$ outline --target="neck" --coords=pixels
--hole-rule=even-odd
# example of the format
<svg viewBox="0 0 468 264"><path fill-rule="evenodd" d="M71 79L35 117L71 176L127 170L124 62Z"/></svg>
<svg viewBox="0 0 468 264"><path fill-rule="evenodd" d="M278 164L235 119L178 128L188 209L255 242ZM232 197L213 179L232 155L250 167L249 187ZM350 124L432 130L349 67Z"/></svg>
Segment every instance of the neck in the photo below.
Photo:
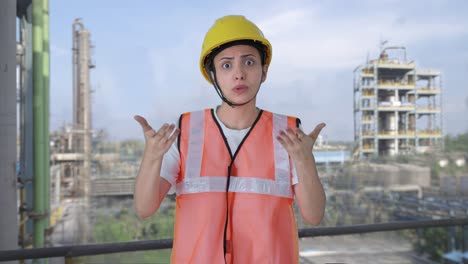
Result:
<svg viewBox="0 0 468 264"><path fill-rule="evenodd" d="M227 127L231 129L236 129L238 130L245 129L251 126L257 117L259 110L255 104L255 99L249 103L245 105L232 107L223 102L221 106L216 110L219 118L223 124Z"/></svg>

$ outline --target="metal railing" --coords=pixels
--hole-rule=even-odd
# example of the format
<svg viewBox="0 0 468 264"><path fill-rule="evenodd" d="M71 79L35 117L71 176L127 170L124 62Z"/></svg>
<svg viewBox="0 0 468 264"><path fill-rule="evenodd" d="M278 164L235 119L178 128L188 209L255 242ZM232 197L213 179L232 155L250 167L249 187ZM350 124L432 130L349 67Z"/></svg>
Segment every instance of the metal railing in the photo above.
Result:
<svg viewBox="0 0 468 264"><path fill-rule="evenodd" d="M173 243L173 239L165 239L161 240L154 240L113 243L98 244L63 246L46 248L29 249L9 250L0 251L0 262L5 261L33 259L39 259L57 257L65 257L66 263L70 263L71 259L77 257L127 252L167 249L172 248ZM415 229L420 229L438 227L451 227L458 226L462 227L464 240L462 251L468 251L468 218L458 219L425 220L411 221L391 222L385 223L356 225L333 227L324 227L301 229L297 232L300 238L306 237L333 236L357 234Z"/></svg>

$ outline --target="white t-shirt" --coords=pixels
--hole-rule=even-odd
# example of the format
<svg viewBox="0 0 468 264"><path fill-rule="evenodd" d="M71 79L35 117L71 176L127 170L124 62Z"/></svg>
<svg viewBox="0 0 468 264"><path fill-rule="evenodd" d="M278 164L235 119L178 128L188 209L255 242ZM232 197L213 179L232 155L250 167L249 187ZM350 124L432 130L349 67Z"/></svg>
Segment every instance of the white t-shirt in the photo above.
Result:
<svg viewBox="0 0 468 264"><path fill-rule="evenodd" d="M171 184L171 188L167 194L172 194L175 192L175 188L176 180L179 175L180 171L180 156L179 151L177 145L177 139L171 146L168 151L164 156L162 165L161 170L161 177L167 180ZM250 129L250 127L245 129L239 130L227 128L221 121L217 115L216 111L214 111L214 115L222 130L227 140L232 153L234 154L247 133ZM292 181L293 185L298 184L298 179L296 171L293 163L291 161L290 165L292 169L293 178ZM178 125L178 120L174 123Z"/></svg>

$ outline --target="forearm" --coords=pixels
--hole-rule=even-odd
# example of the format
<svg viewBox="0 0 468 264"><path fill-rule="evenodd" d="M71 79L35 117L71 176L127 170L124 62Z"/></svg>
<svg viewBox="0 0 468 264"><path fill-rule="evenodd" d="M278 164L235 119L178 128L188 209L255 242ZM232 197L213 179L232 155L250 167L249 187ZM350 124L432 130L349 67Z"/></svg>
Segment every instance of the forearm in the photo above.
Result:
<svg viewBox="0 0 468 264"><path fill-rule="evenodd" d="M142 127L145 137L145 149L139 172L136 178L134 196L134 204L137 215L141 218L147 217L155 213L159 207L161 202L171 186L171 185L168 181L161 179L160 175L161 171L162 161L165 154L173 144L180 131L176 128L174 124L165 124L156 132L143 117L136 115L134 118Z"/></svg>
<svg viewBox="0 0 468 264"><path fill-rule="evenodd" d="M324 214L325 202L326 199L324 191L317 172L314 156L310 155L293 160L295 165L298 178L298 184L296 184L294 188L297 202L302 216L308 223L315 225L319 224L322 219Z"/></svg>
<svg viewBox="0 0 468 264"><path fill-rule="evenodd" d="M153 160L146 157L145 154L141 163L138 175L137 174L135 185L134 200L135 208L137 215L141 218L145 218L155 213L159 207L161 200L160 187L161 183L161 179L160 175L161 169L162 159Z"/></svg>

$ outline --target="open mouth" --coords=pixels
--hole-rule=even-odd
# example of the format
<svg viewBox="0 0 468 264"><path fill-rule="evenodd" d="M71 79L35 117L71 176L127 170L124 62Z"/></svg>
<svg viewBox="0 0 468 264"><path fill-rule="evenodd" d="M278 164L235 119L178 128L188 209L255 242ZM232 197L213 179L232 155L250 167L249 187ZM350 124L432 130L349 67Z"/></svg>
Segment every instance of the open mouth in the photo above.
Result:
<svg viewBox="0 0 468 264"><path fill-rule="evenodd" d="M248 86L244 85L238 85L234 87L233 90L235 93L239 94L244 92L248 90Z"/></svg>

